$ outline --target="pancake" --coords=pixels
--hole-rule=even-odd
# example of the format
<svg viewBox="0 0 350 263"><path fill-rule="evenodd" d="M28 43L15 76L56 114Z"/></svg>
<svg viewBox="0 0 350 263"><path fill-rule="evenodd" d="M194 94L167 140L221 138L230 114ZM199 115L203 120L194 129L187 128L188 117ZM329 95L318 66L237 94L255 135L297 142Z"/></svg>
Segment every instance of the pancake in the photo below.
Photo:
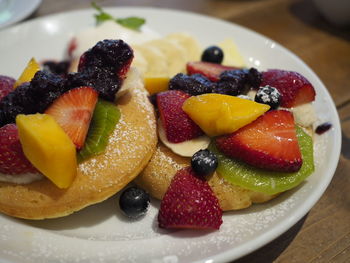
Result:
<svg viewBox="0 0 350 263"><path fill-rule="evenodd" d="M77 175L71 186L67 189L59 189L47 178L24 185L0 182L0 211L10 216L28 219L38 219L62 217L68 215L85 207L105 200L115 194L136 177L147 164L156 148L157 140L155 115L154 110L147 97L148 93L144 88L139 74L135 70L130 70L125 81L130 88L115 102L121 112L121 118L114 131L109 138L109 143L104 153L87 160L79 165Z"/></svg>
<svg viewBox="0 0 350 263"><path fill-rule="evenodd" d="M182 168L190 165L191 158L180 156L174 153L161 142L159 142L156 150L149 163L139 176L135 180L136 183L150 193L154 197L158 199L162 199L169 186L172 179L178 170ZM221 209L225 211L242 209L250 206L254 203L262 203L271 200L278 195L269 195L248 190L232 184L224 180L218 173L214 173L209 179L208 182L216 197L218 198Z"/></svg>

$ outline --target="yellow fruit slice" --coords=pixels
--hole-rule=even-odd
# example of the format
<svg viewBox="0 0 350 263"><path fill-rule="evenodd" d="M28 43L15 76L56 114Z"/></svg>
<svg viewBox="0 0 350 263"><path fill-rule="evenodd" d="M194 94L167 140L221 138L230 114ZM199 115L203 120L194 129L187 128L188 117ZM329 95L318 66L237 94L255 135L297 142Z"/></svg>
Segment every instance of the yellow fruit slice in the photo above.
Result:
<svg viewBox="0 0 350 263"><path fill-rule="evenodd" d="M233 39L228 38L218 44L219 47L223 50L224 54L224 58L222 64L224 65L240 67L244 67L246 66L244 60L244 59L240 54L239 50Z"/></svg>
<svg viewBox="0 0 350 263"><path fill-rule="evenodd" d="M18 129L20 141L25 155L28 159L38 170L55 184L58 188L68 188L71 184L76 176L77 170L76 150L74 145L68 136L52 117L52 116L45 114L21 115L16 116L16 122Z"/></svg>
<svg viewBox="0 0 350 263"><path fill-rule="evenodd" d="M146 90L152 95L153 94L164 91L168 89L168 87L170 79L168 76L147 76L144 78L144 82Z"/></svg>
<svg viewBox="0 0 350 263"><path fill-rule="evenodd" d="M212 93L210 94L205 94L188 98L183 104L182 108L197 125L209 136L217 136L231 133L250 123L264 113L269 110L270 106L245 99L240 98L233 96Z"/></svg>
<svg viewBox="0 0 350 263"><path fill-rule="evenodd" d="M25 82L27 82L31 81L34 76L36 72L40 70L40 66L36 61L34 58L31 58L26 67L19 78L18 79L15 84L14 87L15 88L21 84Z"/></svg>

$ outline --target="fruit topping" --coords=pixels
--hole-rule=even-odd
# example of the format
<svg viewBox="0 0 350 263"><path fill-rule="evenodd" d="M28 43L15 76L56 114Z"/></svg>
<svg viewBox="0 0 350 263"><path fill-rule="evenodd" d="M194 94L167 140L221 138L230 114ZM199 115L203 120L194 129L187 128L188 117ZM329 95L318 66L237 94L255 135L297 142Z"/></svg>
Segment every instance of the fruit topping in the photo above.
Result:
<svg viewBox="0 0 350 263"><path fill-rule="evenodd" d="M296 135L294 120L292 113L285 110L274 110L266 113L253 122L233 133L216 139L216 144L219 150L228 156L245 162L255 167L274 171L287 172L295 172L299 170L302 165L302 158Z"/></svg>
<svg viewBox="0 0 350 263"><path fill-rule="evenodd" d="M36 72L40 70L40 66L33 57L28 63L26 67L19 78L16 82L14 86L15 88L25 82L30 82L36 73Z"/></svg>
<svg viewBox="0 0 350 263"><path fill-rule="evenodd" d="M313 153L313 145L312 138L304 132L301 128L297 126L296 129L298 141L302 155L303 163L299 172L289 173L274 172L256 168L238 160L229 158L219 151L213 142L208 148L215 153L219 161L218 167L216 171L227 181L231 183L247 189L272 195L294 188L307 178L314 170Z"/></svg>
<svg viewBox="0 0 350 263"><path fill-rule="evenodd" d="M305 77L298 73L293 71L289 71L273 69L262 73L263 74L261 86L265 86L268 85L276 88L280 92L281 96L281 106L289 108L297 106L306 103L314 101L316 93L312 85Z"/></svg>
<svg viewBox="0 0 350 263"><path fill-rule="evenodd" d="M218 81L221 73L228 70L234 70L238 68L236 67L226 66L219 64L207 62L197 61L195 62L188 62L186 66L187 72L190 75L197 74L201 74L208 78L209 80L214 81Z"/></svg>
<svg viewBox="0 0 350 263"><path fill-rule="evenodd" d="M188 98L183 104L182 108L199 127L209 136L216 136L231 133L250 123L264 113L269 110L269 106L233 96L218 94L205 94Z"/></svg>
<svg viewBox="0 0 350 263"><path fill-rule="evenodd" d="M215 172L216 169L218 165L218 160L215 154L207 149L203 150L200 150L193 155L191 159L191 164L192 168L197 175L202 176L206 176L210 175Z"/></svg>
<svg viewBox="0 0 350 263"><path fill-rule="evenodd" d="M146 90L152 95L160 92L165 91L168 89L169 81L169 77L161 76L163 77L157 77L151 76L153 77L147 77L147 75L144 79L144 82Z"/></svg>
<svg viewBox="0 0 350 263"><path fill-rule="evenodd" d="M54 183L58 188L68 188L73 181L77 173L76 150L74 145L68 136L58 124L53 117L47 114L17 115L16 122L18 129L20 141L22 145L23 151L28 160L44 175Z"/></svg>
<svg viewBox="0 0 350 263"><path fill-rule="evenodd" d="M198 126L197 124L192 121L186 113L182 110L182 106L186 99L187 99L191 96L186 93L178 90L171 90L157 94L157 103L161 121L165 131L168 141L174 143L178 143L195 138L203 134L202 130Z"/></svg>
<svg viewBox="0 0 350 263"><path fill-rule="evenodd" d="M179 143L173 143L169 142L167 138L162 124L160 120L158 120L158 126L157 124L159 138L163 144L169 148L172 151L177 154L181 156L188 157L192 157L194 153L195 153L201 149L204 149L208 147L210 143L210 139L209 137L205 135L197 137L193 139L184 141Z"/></svg>
<svg viewBox="0 0 350 263"><path fill-rule="evenodd" d="M14 123L15 119L18 114L25 114L42 113L55 99L68 90L68 88L64 85L65 83L64 79L57 75L42 71L38 71L30 83L28 82L24 83L19 86L0 101L0 126L10 123Z"/></svg>
<svg viewBox="0 0 350 263"><path fill-rule="evenodd" d="M84 146L78 153L78 158L79 162L89 158L96 155L103 153L107 147L109 136L113 131L120 118L121 114L118 108L112 103L99 99L96 104L93 114L88 132Z"/></svg>
<svg viewBox="0 0 350 263"><path fill-rule="evenodd" d="M55 100L45 112L47 114L51 115L62 128L66 133L75 145L77 149L81 149L83 147L88 130L94 109L98 98L98 94L93 88L89 87L81 87L70 90Z"/></svg>
<svg viewBox="0 0 350 263"><path fill-rule="evenodd" d="M224 56L224 52L223 51L220 47L216 46L210 46L204 50L201 57L201 61L214 63L221 64L223 60Z"/></svg>
<svg viewBox="0 0 350 263"><path fill-rule="evenodd" d="M43 70L47 71L51 73L59 75L63 77L64 77L68 74L70 65L71 64L70 61L66 61L66 60L57 62L52 60L48 60L43 63Z"/></svg>
<svg viewBox="0 0 350 263"><path fill-rule="evenodd" d="M191 95L198 95L206 93L212 93L214 89L215 85L214 83L210 81L204 76L200 74L194 74L190 76L187 75L182 73L179 73L172 78L169 83L169 90L181 90Z"/></svg>
<svg viewBox="0 0 350 263"><path fill-rule="evenodd" d="M268 86L262 87L258 90L256 94L255 99L256 102L266 104L270 106L272 110L273 109L277 109L279 107L280 103L280 96L281 96L278 90L276 88L266 85Z"/></svg>
<svg viewBox="0 0 350 263"><path fill-rule="evenodd" d="M228 38L217 44L223 50L224 56L223 60L221 64L226 65L235 66L239 68L245 67L245 64L244 59L241 55L238 48L233 39L229 38Z"/></svg>
<svg viewBox="0 0 350 263"><path fill-rule="evenodd" d="M122 212L128 217L134 219L140 218L142 216L147 212L150 202L150 198L148 194L142 189L137 187L130 187L123 191L123 192L120 197L119 201L119 205Z"/></svg>
<svg viewBox="0 0 350 263"><path fill-rule="evenodd" d="M78 69L78 73L68 74L68 86L74 87L81 86L90 86L94 88L98 91L101 98L111 101L114 101L116 92L120 89L122 82L126 76L133 58L133 52L129 45L127 45L123 40L104 40L99 42L92 48L85 52L80 58Z"/></svg>
<svg viewBox="0 0 350 263"><path fill-rule="evenodd" d="M21 144L19 140L17 125L13 124L8 124L0 128L0 173L5 174L9 174L13 175L17 174L34 173L39 173L28 160L25 156L23 152Z"/></svg>
<svg viewBox="0 0 350 263"><path fill-rule="evenodd" d="M328 131L332 126L332 124L328 122L326 122L322 124L317 126L315 130L315 132L319 135L320 135Z"/></svg>
<svg viewBox="0 0 350 263"><path fill-rule="evenodd" d="M164 228L182 228L205 229L219 229L222 222L222 212L217 199L206 181L199 178L190 167L178 171L172 180L170 185L162 200L158 216L159 227Z"/></svg>
<svg viewBox="0 0 350 263"><path fill-rule="evenodd" d="M13 90L15 82L15 79L12 78L7 76L0 75L0 101L1 101L3 97L7 96L7 94L11 92Z"/></svg>

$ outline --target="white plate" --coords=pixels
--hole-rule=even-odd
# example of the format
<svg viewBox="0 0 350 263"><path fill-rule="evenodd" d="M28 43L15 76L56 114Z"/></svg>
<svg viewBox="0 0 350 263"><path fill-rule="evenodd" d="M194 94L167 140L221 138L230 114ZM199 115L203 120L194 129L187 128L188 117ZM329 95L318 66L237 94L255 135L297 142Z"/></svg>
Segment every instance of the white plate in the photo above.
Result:
<svg viewBox="0 0 350 263"><path fill-rule="evenodd" d="M24 19L33 13L38 7L42 1L43 0L24 0L26 1L20 0L0 0L0 29L8 26L20 21Z"/></svg>
<svg viewBox="0 0 350 263"><path fill-rule="evenodd" d="M158 229L156 219L159 202L153 200L151 209L143 219L135 222L126 221L119 213L116 202L117 197L85 209L68 217L37 222L13 219L6 216L0 216L0 258L15 262L154 262L220 262L236 259L253 251L277 237L291 227L309 211L326 189L335 171L339 158L341 137L339 119L333 102L326 88L312 70L296 56L273 41L267 38L237 25L196 14L152 8L118 8L107 10L120 17L136 15L147 19L147 25L162 34L187 30L197 37L204 46L216 43L227 37L234 37L247 63L260 69L275 68L298 71L308 78L317 90L317 98L315 104L320 123L330 121L334 127L322 136L315 136L315 148L316 170L301 186L280 196L276 199L263 205L257 205L242 211L225 213L220 231L209 232L177 231L170 232ZM28 22L0 32L0 74L18 76L29 59L34 56L38 59L53 58L61 58L65 51L67 43L74 33L86 27L95 25L91 9L75 12L59 14Z"/></svg>

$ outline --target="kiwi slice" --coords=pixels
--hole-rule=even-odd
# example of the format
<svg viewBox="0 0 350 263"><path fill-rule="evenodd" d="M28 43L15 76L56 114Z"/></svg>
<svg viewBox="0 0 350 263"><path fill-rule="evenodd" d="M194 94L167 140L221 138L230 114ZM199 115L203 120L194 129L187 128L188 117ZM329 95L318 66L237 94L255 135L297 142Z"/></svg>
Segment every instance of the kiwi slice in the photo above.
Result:
<svg viewBox="0 0 350 263"><path fill-rule="evenodd" d="M314 170L313 151L313 142L311 137L304 132L301 128L297 126L296 129L298 142L301 150L303 162L301 169L297 172L289 173L277 172L269 171L253 167L243 162L227 157L217 149L214 142L209 145L209 149L217 155L219 164L217 170L218 173L226 180L231 183L247 189L272 195L273 194L280 193L295 187L308 177Z"/></svg>
<svg viewBox="0 0 350 263"><path fill-rule="evenodd" d="M93 156L103 153L108 143L109 136L113 131L120 118L121 114L119 109L114 104L101 99L100 98L96 104L90 124L89 130L85 142L84 146L78 153L77 157L79 163Z"/></svg>

